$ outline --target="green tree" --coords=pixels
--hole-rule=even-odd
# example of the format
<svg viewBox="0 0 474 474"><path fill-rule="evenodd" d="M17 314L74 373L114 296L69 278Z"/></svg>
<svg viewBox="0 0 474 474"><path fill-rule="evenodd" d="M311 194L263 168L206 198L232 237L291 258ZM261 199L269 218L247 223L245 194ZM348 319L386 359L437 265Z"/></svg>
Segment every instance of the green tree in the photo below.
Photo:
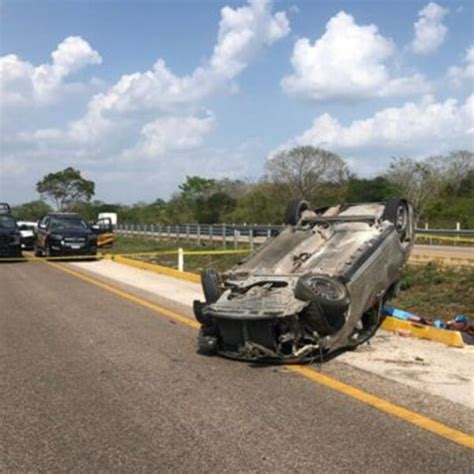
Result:
<svg viewBox="0 0 474 474"><path fill-rule="evenodd" d="M247 192L237 202L234 210L223 217L226 222L233 223L262 224L280 224L283 222L284 214L289 198L287 187L278 184L266 182L261 182L250 187Z"/></svg>
<svg viewBox="0 0 474 474"><path fill-rule="evenodd" d="M42 200L37 200L28 202L18 206L14 207L12 211L14 216L19 220L36 221L46 214L51 211L51 207Z"/></svg>
<svg viewBox="0 0 474 474"><path fill-rule="evenodd" d="M347 202L372 202L381 201L390 197L394 197L400 193L396 185L392 183L386 178L382 176L379 176L372 179L362 179L355 177L351 177L348 183L347 196Z"/></svg>
<svg viewBox="0 0 474 474"><path fill-rule="evenodd" d="M82 202L89 202L95 193L95 183L82 177L80 171L69 167L64 170L46 175L43 179L37 182L36 187L38 193L45 199L51 200L54 204L57 210L65 211L69 211Z"/></svg>
<svg viewBox="0 0 474 474"><path fill-rule="evenodd" d="M187 176L186 181L179 186L181 193L182 198L189 200L195 200L198 198L209 197L216 189L216 181L212 179L203 178L198 176Z"/></svg>

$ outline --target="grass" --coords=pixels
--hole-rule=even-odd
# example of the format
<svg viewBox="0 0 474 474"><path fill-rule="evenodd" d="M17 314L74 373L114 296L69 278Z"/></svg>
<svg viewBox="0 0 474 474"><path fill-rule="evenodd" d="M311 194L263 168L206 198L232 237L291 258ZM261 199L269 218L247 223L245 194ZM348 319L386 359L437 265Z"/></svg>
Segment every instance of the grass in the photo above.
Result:
<svg viewBox="0 0 474 474"><path fill-rule="evenodd" d="M421 316L427 316L431 318L449 320L459 313L474 317L474 268L466 267L441 267L432 263L422 265L408 265L402 280L401 294L390 302L391 305Z"/></svg>
<svg viewBox="0 0 474 474"><path fill-rule="evenodd" d="M439 319L449 320L457 314L462 314L474 316L474 268L441 267L432 263L422 265L408 265L404 273L401 286L402 290L398 297L391 300L390 305L423 316ZM117 236L116 241L111 253L124 253L175 250L180 247L186 250L223 250L222 243L212 243L203 240L199 247L195 241L186 242L182 240L157 240L136 236L131 237ZM185 271L198 273L203 269L213 267L220 271L228 269L243 259L245 254L238 255L204 256L184 256ZM156 256L136 257L145 259L150 262L177 268L177 255L162 255ZM233 243L228 242L227 249L234 250ZM246 245L239 248L246 249Z"/></svg>

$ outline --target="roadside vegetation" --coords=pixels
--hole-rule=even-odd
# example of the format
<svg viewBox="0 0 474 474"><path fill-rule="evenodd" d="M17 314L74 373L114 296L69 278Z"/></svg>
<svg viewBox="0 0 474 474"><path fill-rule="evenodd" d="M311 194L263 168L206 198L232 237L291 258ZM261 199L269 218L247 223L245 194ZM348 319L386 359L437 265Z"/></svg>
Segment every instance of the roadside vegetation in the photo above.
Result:
<svg viewBox="0 0 474 474"><path fill-rule="evenodd" d="M306 145L283 151L266 160L265 173L260 179L253 181L234 179L216 179L198 176L188 176L173 195L166 200L159 196L152 202L129 205L92 200L95 194L95 183L82 177L80 171L70 168L46 175L36 186L41 199L15 207L14 213L19 219L36 220L53 207L58 210L79 212L87 221L95 221L99 212L116 212L120 223L157 224L216 223L281 224L287 201L294 197L307 199L313 206L322 207L344 202L378 201L394 196L402 195L411 200L417 210L419 227L428 222L431 228L455 228L458 221L463 229L474 229L474 152L461 150L420 160L402 157L394 158L387 170L370 179L357 176L342 157L323 149Z"/></svg>

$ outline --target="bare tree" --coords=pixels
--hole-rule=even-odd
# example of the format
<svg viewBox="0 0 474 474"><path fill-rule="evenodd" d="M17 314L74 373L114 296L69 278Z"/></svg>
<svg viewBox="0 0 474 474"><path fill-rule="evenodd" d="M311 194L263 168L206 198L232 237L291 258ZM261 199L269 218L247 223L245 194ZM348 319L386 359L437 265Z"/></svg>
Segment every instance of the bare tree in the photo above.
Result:
<svg viewBox="0 0 474 474"><path fill-rule="evenodd" d="M427 159L422 161L418 161L410 158L393 158L392 162L386 175L386 178L399 189L404 196L412 202L417 216L421 215L428 205L439 197L446 185L446 180L435 163L438 158Z"/></svg>
<svg viewBox="0 0 474 474"><path fill-rule="evenodd" d="M323 185L334 184L340 184L346 181L349 175L348 167L345 161L336 154L323 149L310 146L299 146L288 150L283 150L267 160L266 165L266 171L273 182L286 186L291 196L303 198L310 200L314 199Z"/></svg>
<svg viewBox="0 0 474 474"><path fill-rule="evenodd" d="M449 155L436 157L431 160L432 164L437 167L439 171L443 176L449 189L452 194L457 194L464 178L474 171L474 153L466 150L458 150L450 153Z"/></svg>

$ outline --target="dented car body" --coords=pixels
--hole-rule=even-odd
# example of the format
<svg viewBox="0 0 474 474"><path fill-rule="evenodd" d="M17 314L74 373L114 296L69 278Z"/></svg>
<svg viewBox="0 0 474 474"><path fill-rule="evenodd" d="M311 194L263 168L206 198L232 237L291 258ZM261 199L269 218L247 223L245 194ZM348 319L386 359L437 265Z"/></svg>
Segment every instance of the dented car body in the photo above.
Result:
<svg viewBox="0 0 474 474"><path fill-rule="evenodd" d="M202 280L206 303L195 302L194 309L201 328L198 340L200 352L216 354L249 361L299 362L316 359L343 348L354 347L366 341L375 333L382 321L382 306L395 292L402 270L408 259L414 240L414 223L412 206L405 200L399 198L377 203L346 204L325 209L311 210L305 201L292 201L289 205L286 218L287 226L279 235L268 240L264 245L238 265L221 274L211 270L202 273Z"/></svg>

